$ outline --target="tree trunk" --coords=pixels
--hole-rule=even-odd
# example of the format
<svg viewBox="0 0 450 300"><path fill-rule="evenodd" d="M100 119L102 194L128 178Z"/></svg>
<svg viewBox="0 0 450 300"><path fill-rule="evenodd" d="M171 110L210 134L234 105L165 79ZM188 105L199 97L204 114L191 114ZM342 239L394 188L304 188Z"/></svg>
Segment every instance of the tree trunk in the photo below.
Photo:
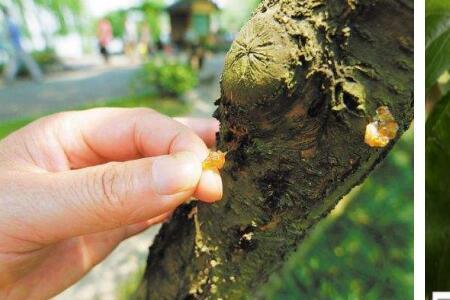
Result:
<svg viewBox="0 0 450 300"><path fill-rule="evenodd" d="M346 0L336 1L308 0L266 0L259 7L232 46L227 56L221 84L222 93L215 116L221 123L217 147L228 155L222 175L224 183L224 198L219 204L190 203L178 209L170 223L164 225L151 248L144 280L136 293L137 299L238 299L255 298L255 291L300 243L314 224L324 218L343 196L364 179L385 156L397 139L410 126L413 116L413 0ZM376 118L376 110L382 106L387 106L400 127L399 133L386 147L374 148L364 142L366 126Z"/></svg>

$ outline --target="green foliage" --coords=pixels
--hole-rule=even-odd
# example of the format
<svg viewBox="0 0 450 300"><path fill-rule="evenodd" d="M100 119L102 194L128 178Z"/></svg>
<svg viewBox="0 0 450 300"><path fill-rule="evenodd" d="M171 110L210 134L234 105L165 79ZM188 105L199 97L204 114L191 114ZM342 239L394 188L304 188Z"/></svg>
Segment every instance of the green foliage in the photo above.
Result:
<svg viewBox="0 0 450 300"><path fill-rule="evenodd" d="M164 0L145 0L142 5L135 8L138 9L144 13L144 17L150 28L151 35L155 43L160 39L161 31L161 26L160 28L161 20L161 14L164 10Z"/></svg>
<svg viewBox="0 0 450 300"><path fill-rule="evenodd" d="M426 90L429 90L437 81L440 75L450 67L450 1L434 0L427 0L426 3Z"/></svg>
<svg viewBox="0 0 450 300"><path fill-rule="evenodd" d="M448 216L450 209L450 200L447 187L450 186L450 152L449 148L450 142L450 94L445 95L449 90L450 46L450 1L426 0L426 87L428 91L427 99L436 104L427 121L426 128L426 207L425 211L426 217L426 293L429 298L433 291L450 290L450 222Z"/></svg>
<svg viewBox="0 0 450 300"><path fill-rule="evenodd" d="M244 1L238 0L229 0L225 2L221 18L221 26L228 31L234 32L238 32L247 21L251 15L253 11L262 0L248 0Z"/></svg>
<svg viewBox="0 0 450 300"><path fill-rule="evenodd" d="M54 49L45 49L47 50L39 51L35 51L31 53L31 54L34 59L40 66L46 68L44 67L53 65L61 63Z"/></svg>
<svg viewBox="0 0 450 300"><path fill-rule="evenodd" d="M450 290L450 224L449 219L450 205L448 188L450 185L450 134L449 130L450 126L450 95L448 95L437 104L429 118L426 125L426 286L427 294L430 296L432 291L445 291Z"/></svg>
<svg viewBox="0 0 450 300"><path fill-rule="evenodd" d="M54 16L57 22L58 28L58 33L63 35L68 33L73 30L81 31L81 25L79 22L84 12L84 6L82 0L33 0L34 4L39 8L45 10ZM14 5L18 8L21 13L23 21L25 21L27 13L26 13L29 3L25 0L13 0L12 3ZM22 24L27 25L27 22L22 22Z"/></svg>
<svg viewBox="0 0 450 300"><path fill-rule="evenodd" d="M159 40L161 32L160 23L160 18L161 14L164 10L164 0L145 0L141 5L127 9L123 10L118 10L111 12L104 17L110 21L112 28L114 37L123 37L125 28L124 27L125 22L128 14L134 12L141 12L143 15L145 20L150 28L151 35L155 42Z"/></svg>
<svg viewBox="0 0 450 300"><path fill-rule="evenodd" d="M122 37L124 34L124 26L127 15L127 10L118 10L112 12L105 16L106 20L107 18L111 24L113 35L116 37Z"/></svg>
<svg viewBox="0 0 450 300"><path fill-rule="evenodd" d="M413 158L412 154L413 134L410 130L397 145L380 167L370 177L359 190L354 190L341 205L345 207L338 206L326 220L318 225L313 232L288 261L281 273L273 276L263 291L264 299L288 300L305 299L331 299L335 300L360 299L368 300L389 299L413 299L413 273L414 269L413 244Z"/></svg>
<svg viewBox="0 0 450 300"><path fill-rule="evenodd" d="M120 300L130 300L138 288L140 283L142 280L144 274L145 268L141 267L138 271L133 274L123 282L119 283L118 287L116 290L116 295L115 299Z"/></svg>
<svg viewBox="0 0 450 300"><path fill-rule="evenodd" d="M58 21L59 27L58 33L63 35L68 33L72 30L80 29L80 25L77 21L82 16L84 9L82 0L33 0L39 6L46 9L54 15Z"/></svg>
<svg viewBox="0 0 450 300"><path fill-rule="evenodd" d="M191 68L188 64L182 62L178 59L174 58L170 58L162 56L158 56L153 59L144 65L138 73L133 85L140 93L148 93L166 96L179 96L195 87L198 82L198 75L196 71Z"/></svg>

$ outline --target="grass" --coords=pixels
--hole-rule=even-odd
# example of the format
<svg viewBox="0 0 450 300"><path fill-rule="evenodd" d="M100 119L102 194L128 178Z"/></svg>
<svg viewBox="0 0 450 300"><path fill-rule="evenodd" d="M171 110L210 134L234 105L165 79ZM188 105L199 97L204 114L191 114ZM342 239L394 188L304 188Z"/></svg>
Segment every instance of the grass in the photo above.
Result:
<svg viewBox="0 0 450 300"><path fill-rule="evenodd" d="M78 108L80 110L88 109L98 107L120 107L124 108L139 107L148 107L168 116L177 116L185 114L189 112L189 105L181 101L174 98L159 98L152 96L131 96L129 97L111 99L93 103L90 103ZM27 117L4 122L0 124L0 140L12 132L17 130L42 116L35 116L33 117Z"/></svg>
<svg viewBox="0 0 450 300"><path fill-rule="evenodd" d="M4 138L5 137L12 132L28 124L34 120L34 118L22 118L24 119L20 119L4 122L5 123L0 123L0 139Z"/></svg>
<svg viewBox="0 0 450 300"><path fill-rule="evenodd" d="M145 270L145 266L141 266L141 268L127 279L124 282L118 283L118 286L116 290L116 295L115 299L118 300L127 300L132 299L132 295L136 292L143 277Z"/></svg>

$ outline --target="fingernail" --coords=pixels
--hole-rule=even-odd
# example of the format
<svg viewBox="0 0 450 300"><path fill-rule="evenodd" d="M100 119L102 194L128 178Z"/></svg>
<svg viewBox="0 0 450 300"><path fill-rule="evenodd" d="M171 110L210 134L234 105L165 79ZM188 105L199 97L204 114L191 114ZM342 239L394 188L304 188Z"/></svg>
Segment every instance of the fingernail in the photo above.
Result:
<svg viewBox="0 0 450 300"><path fill-rule="evenodd" d="M162 157L154 161L152 165L152 176L154 183L155 191L160 195L171 195L185 191L192 190L197 186L202 172L201 163L195 154L191 152L182 152L167 156Z"/></svg>

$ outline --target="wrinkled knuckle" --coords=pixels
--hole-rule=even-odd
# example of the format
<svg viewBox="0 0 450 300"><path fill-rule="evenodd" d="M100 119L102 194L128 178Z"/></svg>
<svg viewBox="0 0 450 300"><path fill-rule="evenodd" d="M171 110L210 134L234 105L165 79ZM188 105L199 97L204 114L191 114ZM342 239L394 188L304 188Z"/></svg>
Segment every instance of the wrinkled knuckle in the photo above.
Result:
<svg viewBox="0 0 450 300"><path fill-rule="evenodd" d="M105 207L113 210L120 209L124 206L122 195L123 191L123 185L117 163L109 163L105 168L98 172L96 182L98 189L97 189L100 193L100 198L103 203Z"/></svg>
<svg viewBox="0 0 450 300"><path fill-rule="evenodd" d="M58 131L58 128L60 128L64 126L72 117L74 113L72 112L59 112L42 118L31 124L31 130L35 130L37 129L41 132L45 132L49 133Z"/></svg>

